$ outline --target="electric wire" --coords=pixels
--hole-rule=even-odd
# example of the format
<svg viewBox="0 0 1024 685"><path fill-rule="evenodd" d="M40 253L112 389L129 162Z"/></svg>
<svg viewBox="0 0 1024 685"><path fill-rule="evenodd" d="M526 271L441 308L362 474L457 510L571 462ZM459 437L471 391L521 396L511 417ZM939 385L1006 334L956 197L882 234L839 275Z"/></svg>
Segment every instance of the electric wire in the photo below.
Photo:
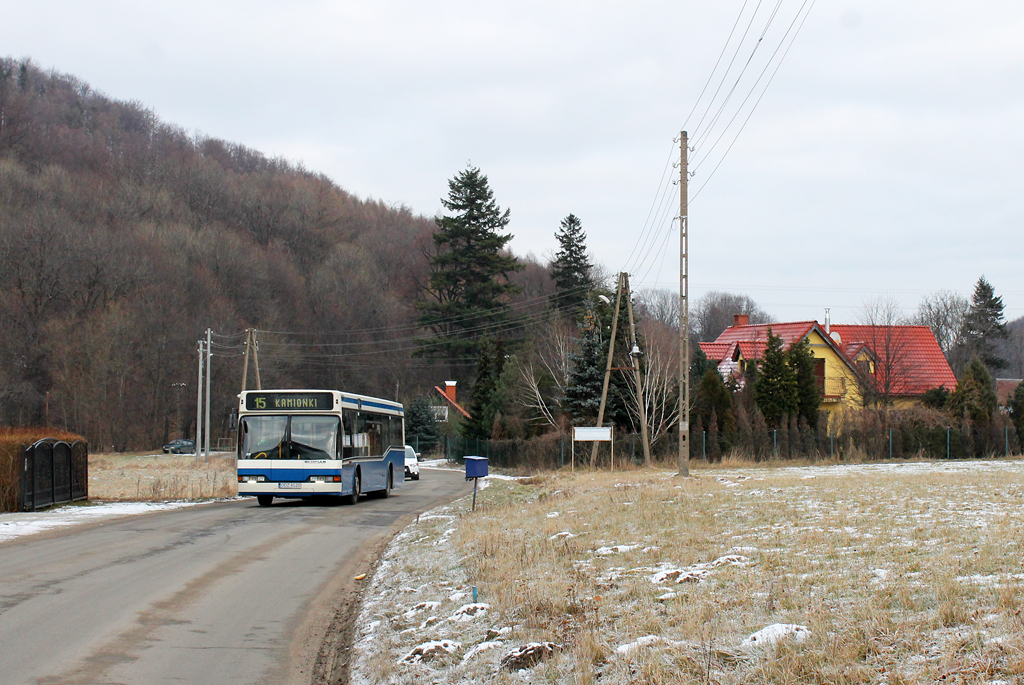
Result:
<svg viewBox="0 0 1024 685"><path fill-rule="evenodd" d="M353 334L380 332L390 332L406 330L416 330L424 328L422 324L415 322L396 326L383 326L358 329L349 329L326 331L288 331L269 329L254 329L260 333L282 335L307 336ZM443 317L430 325L456 324L493 315L493 313L502 310L508 311L526 308L542 304L552 298L548 295L541 295L506 305L498 308L485 310L481 312L449 317ZM586 286L565 290L560 294L579 294L590 291Z"/></svg>
<svg viewBox="0 0 1024 685"><path fill-rule="evenodd" d="M719 161L691 198L696 199L712 178L726 158L740 136L777 73L790 49L795 41L807 18L816 0L804 0L801 10L802 12L804 6L808 6L807 10L804 14L793 36L760 94L731 142ZM800 11L794 21L800 16ZM699 164L703 164L703 159ZM792 23L790 29L792 29Z"/></svg>
<svg viewBox="0 0 1024 685"><path fill-rule="evenodd" d="M779 8L784 0L778 0L764 27L735 81L718 108L707 128L702 131L695 141L694 145L695 149L700 150L707 139L711 134L732 98L763 41L764 37L778 13ZM784 35L780 45L785 41Z"/></svg>
<svg viewBox="0 0 1024 685"><path fill-rule="evenodd" d="M701 131L704 121L718 97L722 87L725 83L728 76L731 71L737 57L755 19L763 0L759 0L743 33L738 42L728 65L723 73L716 89L695 128L693 139L696 139L699 131Z"/></svg>

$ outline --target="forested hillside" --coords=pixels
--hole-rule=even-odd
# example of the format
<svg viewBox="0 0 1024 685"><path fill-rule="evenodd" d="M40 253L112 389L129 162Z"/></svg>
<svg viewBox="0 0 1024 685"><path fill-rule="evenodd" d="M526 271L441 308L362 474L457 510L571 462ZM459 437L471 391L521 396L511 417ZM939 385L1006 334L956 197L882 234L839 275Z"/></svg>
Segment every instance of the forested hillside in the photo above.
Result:
<svg viewBox="0 0 1024 685"><path fill-rule="evenodd" d="M216 331L213 366L215 430L226 421L241 383L241 345L245 328L304 333L297 335L261 334L260 359L264 386L328 386L393 397L443 381L447 368L429 360L412 360L407 344L394 343L396 332L416 320L414 302L426 275L434 221L399 207L353 197L326 177L235 143L194 135L162 120L139 103L113 101L72 76L38 69L32 63L0 59L0 390L0 421L6 425L49 424L82 433L102 448L150 447L181 432L195 412L196 342L210 326Z"/></svg>

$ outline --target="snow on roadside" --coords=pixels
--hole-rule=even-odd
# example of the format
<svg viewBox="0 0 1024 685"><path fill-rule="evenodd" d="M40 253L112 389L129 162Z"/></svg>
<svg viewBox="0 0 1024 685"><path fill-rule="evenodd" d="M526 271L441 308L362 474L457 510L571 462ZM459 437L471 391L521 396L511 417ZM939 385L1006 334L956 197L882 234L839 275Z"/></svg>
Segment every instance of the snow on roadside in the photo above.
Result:
<svg viewBox="0 0 1024 685"><path fill-rule="evenodd" d="M0 513L0 542L38 533L56 528L93 522L99 520L125 516L130 516L169 510L192 506L200 502L191 501L173 501L169 502L115 502L91 505L70 505L39 512Z"/></svg>
<svg viewBox="0 0 1024 685"><path fill-rule="evenodd" d="M439 676L447 683L478 683L493 676L503 655L518 645L522 626L505 625L481 591L474 599L474 589L459 558L452 538L457 520L469 505L464 498L428 512L393 538L363 592L362 606L355 625L357 638L351 655L350 680L351 684L436 682Z"/></svg>

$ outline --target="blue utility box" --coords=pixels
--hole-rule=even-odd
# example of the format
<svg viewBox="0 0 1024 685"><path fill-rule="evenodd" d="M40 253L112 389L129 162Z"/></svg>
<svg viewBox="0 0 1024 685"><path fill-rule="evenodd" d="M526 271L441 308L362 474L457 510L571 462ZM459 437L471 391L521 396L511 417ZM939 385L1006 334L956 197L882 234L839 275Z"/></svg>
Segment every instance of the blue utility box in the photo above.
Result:
<svg viewBox="0 0 1024 685"><path fill-rule="evenodd" d="M487 477L488 473L488 459L483 457L475 456L465 456L466 479Z"/></svg>

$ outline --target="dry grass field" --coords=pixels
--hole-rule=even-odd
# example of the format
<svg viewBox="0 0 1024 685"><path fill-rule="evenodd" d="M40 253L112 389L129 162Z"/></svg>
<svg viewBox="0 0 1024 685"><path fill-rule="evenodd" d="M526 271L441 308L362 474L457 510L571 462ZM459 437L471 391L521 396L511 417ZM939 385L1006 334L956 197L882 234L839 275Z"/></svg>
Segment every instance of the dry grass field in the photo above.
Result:
<svg viewBox="0 0 1024 685"><path fill-rule="evenodd" d="M367 591L358 627L352 683L554 682L562 683L1024 683L1024 563L1021 533L1024 520L1024 461L970 462L701 469L683 480L665 471L584 472L544 475L517 482L496 480L480 494L477 511L470 514L466 500L422 517L393 542ZM531 642L549 643L550 655L528 668L501 668L501 660L514 649ZM477 606L472 607L472 586L478 589Z"/></svg>
<svg viewBox="0 0 1024 685"><path fill-rule="evenodd" d="M193 455L144 454L98 454L89 456L89 499L107 501L149 501L175 499L197 499L235 496L237 492L234 457L229 453L225 456L214 454L209 462L197 461Z"/></svg>

